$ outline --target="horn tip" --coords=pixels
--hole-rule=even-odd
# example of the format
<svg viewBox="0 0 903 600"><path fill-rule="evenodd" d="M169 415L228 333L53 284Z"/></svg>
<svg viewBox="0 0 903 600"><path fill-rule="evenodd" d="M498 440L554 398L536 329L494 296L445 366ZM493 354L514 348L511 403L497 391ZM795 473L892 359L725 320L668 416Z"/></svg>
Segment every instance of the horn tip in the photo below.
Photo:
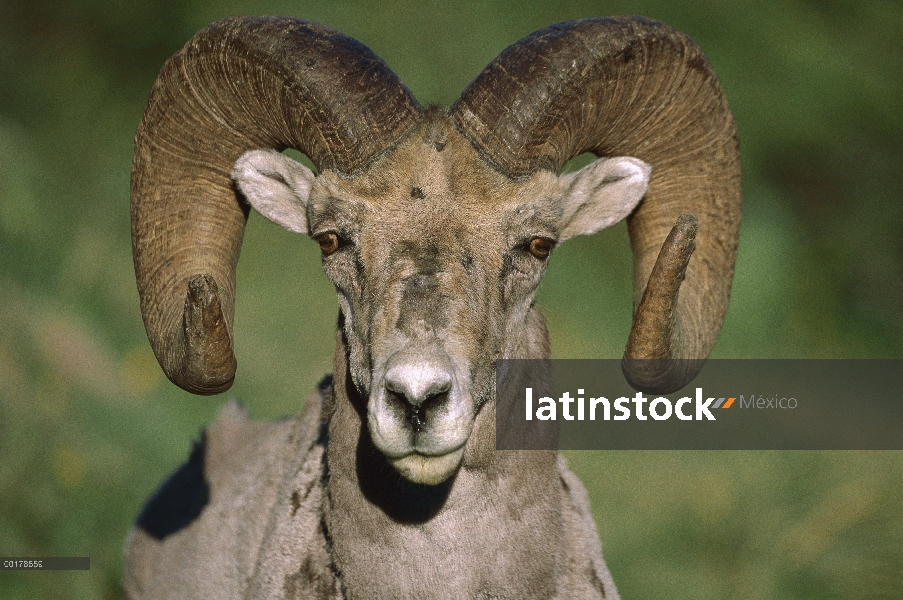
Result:
<svg viewBox="0 0 903 600"><path fill-rule="evenodd" d="M237 364L233 351L231 337L223 311L219 296L223 291L211 274L193 275L189 280L183 318L185 352L180 371L182 375L176 383L184 389L195 394L208 395L221 393L229 389L234 381Z"/></svg>

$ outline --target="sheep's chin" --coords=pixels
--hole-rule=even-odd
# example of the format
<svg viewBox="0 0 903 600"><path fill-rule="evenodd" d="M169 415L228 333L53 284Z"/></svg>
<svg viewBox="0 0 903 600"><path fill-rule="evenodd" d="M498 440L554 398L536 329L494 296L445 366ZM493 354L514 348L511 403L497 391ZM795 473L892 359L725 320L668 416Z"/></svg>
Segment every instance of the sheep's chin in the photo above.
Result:
<svg viewBox="0 0 903 600"><path fill-rule="evenodd" d="M411 482L423 485L437 485L445 481L454 474L460 464L465 449L462 447L452 452L439 456L427 456L415 452L399 458L388 458L389 462L400 474Z"/></svg>

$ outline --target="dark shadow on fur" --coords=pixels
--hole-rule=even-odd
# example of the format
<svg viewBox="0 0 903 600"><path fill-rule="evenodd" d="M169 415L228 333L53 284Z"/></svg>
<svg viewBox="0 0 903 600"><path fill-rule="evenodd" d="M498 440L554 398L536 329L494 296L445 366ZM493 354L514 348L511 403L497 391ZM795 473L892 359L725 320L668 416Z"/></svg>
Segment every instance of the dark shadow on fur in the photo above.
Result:
<svg viewBox="0 0 903 600"><path fill-rule="evenodd" d="M201 441L195 444L187 462L171 475L146 504L138 518L137 525L158 541L186 527L198 518L209 501L209 486L204 478L205 435L202 435Z"/></svg>

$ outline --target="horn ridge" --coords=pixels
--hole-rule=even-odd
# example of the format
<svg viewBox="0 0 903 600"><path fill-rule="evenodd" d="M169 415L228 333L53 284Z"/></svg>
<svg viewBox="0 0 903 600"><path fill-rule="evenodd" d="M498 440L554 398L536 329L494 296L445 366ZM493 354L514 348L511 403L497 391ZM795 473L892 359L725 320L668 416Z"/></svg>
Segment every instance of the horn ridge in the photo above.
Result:
<svg viewBox="0 0 903 600"><path fill-rule="evenodd" d="M484 157L512 179L524 178L541 169L557 171L570 159L584 152L606 155L628 143L640 153L662 146L646 135L661 117L673 119L669 106L692 94L714 97L724 103L720 86L702 50L686 36L661 23L641 17L608 17L572 21L546 27L509 46L470 84L450 110L457 127ZM682 71L671 71L677 64L700 76L689 82ZM692 90L700 84L713 86L712 90Z"/></svg>

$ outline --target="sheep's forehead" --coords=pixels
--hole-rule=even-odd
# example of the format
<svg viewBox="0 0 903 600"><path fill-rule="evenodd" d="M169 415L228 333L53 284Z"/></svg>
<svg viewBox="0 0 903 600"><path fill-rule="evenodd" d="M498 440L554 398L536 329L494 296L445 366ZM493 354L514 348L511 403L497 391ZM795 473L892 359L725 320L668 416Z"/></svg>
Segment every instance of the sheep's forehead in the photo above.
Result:
<svg viewBox="0 0 903 600"><path fill-rule="evenodd" d="M513 181L493 169L453 127L446 125L441 135L431 134L413 135L376 161L364 175L349 179L343 179L330 173L320 177L319 196L337 199L362 215L360 225L365 229L384 231L386 235L397 235L416 230L419 235L435 235L452 230L498 234L507 229L513 219L521 219L526 214L541 213L550 219L554 218L554 198L558 191L557 177L542 170L526 181Z"/></svg>

